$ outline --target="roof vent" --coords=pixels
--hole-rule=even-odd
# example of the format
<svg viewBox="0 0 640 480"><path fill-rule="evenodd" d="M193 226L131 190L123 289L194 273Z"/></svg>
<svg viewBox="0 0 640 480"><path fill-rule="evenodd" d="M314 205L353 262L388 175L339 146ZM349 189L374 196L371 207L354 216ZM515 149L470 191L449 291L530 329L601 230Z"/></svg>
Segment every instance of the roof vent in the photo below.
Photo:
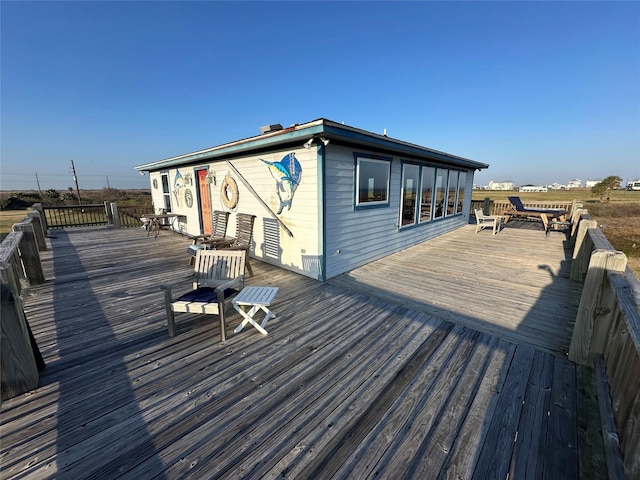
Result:
<svg viewBox="0 0 640 480"><path fill-rule="evenodd" d="M264 134L276 131L282 130L283 128L281 124L271 124L269 125L261 126L260 129L261 134Z"/></svg>

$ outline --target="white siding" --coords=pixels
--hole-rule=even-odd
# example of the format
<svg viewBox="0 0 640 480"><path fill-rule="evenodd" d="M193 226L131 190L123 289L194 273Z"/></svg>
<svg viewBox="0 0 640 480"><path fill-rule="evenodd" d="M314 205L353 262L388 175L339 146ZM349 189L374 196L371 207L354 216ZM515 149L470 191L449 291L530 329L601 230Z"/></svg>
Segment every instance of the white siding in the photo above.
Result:
<svg viewBox="0 0 640 480"><path fill-rule="evenodd" d="M398 229L401 180L401 158L395 156L392 162L389 198L390 202L388 207L355 210L354 206L355 190L355 175L354 152L375 154L378 152L335 146L327 148L325 172L326 176L325 197L326 247L326 278L330 278L372 261L460 227L468 223L471 194L473 182L473 171L467 171L464 207L463 214L404 229Z"/></svg>
<svg viewBox="0 0 640 480"><path fill-rule="evenodd" d="M231 163L251 186L273 213L277 212L280 206L275 180L266 164L260 160L278 162L287 154L294 152L303 172L290 208L285 207L278 217L292 233L291 238L269 212L245 185L239 176L223 161L208 163L210 171L215 171L216 183L210 185L211 190L212 210L228 210L221 201L221 186L224 178L228 173L238 184L238 204L230 212L227 234L233 237L236 228L235 213L244 213L256 215L251 256L296 272L318 279L322 278L320 219L321 201L318 185L318 158L316 149L288 150L254 156L231 159ZM186 232L192 234L200 234L198 206L196 193L197 181L193 166L178 168L183 178L191 172L193 180L192 184L181 188L177 197L172 194L172 212L187 215ZM163 205L161 184L155 192L152 187L152 197L156 208ZM184 197L186 187L192 190L194 200L192 208L187 208ZM169 169L170 186L172 190L177 169ZM160 174L154 171L151 178L157 178L160 184Z"/></svg>

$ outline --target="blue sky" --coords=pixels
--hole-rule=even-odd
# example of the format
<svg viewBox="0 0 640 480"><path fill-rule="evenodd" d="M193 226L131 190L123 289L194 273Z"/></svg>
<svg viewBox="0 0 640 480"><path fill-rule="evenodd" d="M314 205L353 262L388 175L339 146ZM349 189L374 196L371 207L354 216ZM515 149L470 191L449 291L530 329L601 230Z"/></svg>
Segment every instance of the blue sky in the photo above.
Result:
<svg viewBox="0 0 640 480"><path fill-rule="evenodd" d="M640 2L120 2L1 2L1 140L0 189L35 190L37 173L42 189L72 187L71 160L75 163L80 188L146 188L149 180L133 170L133 166L259 134L260 125L302 123L322 117L393 137L490 164L490 168L476 175L476 184L487 184L490 180L540 184L618 175L625 180L640 177Z"/></svg>

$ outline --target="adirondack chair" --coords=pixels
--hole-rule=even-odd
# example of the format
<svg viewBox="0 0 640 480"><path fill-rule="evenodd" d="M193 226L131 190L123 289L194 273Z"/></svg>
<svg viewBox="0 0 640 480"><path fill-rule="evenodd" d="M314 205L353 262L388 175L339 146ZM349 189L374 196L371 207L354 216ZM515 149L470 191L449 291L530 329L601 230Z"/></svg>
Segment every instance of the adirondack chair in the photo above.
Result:
<svg viewBox="0 0 640 480"><path fill-rule="evenodd" d="M174 312L219 315L221 341L226 341L225 308L244 287L245 254L241 251L219 250L201 250L196 253L192 287L192 290L174 299L172 293L172 285L166 285L160 286L165 292L165 304L167 316L169 337L175 336L176 330Z"/></svg>
<svg viewBox="0 0 640 480"><path fill-rule="evenodd" d="M477 225L476 223L476 228L475 233L477 233L481 230L488 227L492 227L494 236L500 229L500 226L502 222L502 216L498 215L484 215L483 210L481 209L474 209Z"/></svg>
<svg viewBox="0 0 640 480"><path fill-rule="evenodd" d="M524 207L519 196L511 196L507 197L510 203L509 208L502 213L505 219L505 225L511 217L538 218L542 221L545 232L548 228L549 222L552 219L557 219L564 222L567 212L562 209L545 209L541 208L537 209Z"/></svg>
<svg viewBox="0 0 640 480"><path fill-rule="evenodd" d="M240 250L245 252L245 264L250 276L253 276L253 272L249 260L249 251L251 247L254 221L255 221L255 215L239 213L236 216L236 234L231 244L223 249L226 250Z"/></svg>
<svg viewBox="0 0 640 480"><path fill-rule="evenodd" d="M229 212L216 210L213 213L213 222L212 233L209 235L203 235L191 236L193 241L192 245L188 247L188 253L192 256L190 260L190 265L193 265L197 251L208 248L215 248L218 243L223 241L226 237L227 226L228 222Z"/></svg>

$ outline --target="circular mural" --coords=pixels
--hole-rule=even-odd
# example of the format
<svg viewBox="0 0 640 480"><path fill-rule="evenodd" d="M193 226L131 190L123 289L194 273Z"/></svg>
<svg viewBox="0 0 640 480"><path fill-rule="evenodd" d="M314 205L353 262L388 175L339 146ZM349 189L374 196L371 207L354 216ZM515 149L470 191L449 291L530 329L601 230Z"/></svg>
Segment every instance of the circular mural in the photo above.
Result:
<svg viewBox="0 0 640 480"><path fill-rule="evenodd" d="M193 206L193 196L191 190L188 188L186 188L185 191L185 202L187 207L190 208Z"/></svg>

